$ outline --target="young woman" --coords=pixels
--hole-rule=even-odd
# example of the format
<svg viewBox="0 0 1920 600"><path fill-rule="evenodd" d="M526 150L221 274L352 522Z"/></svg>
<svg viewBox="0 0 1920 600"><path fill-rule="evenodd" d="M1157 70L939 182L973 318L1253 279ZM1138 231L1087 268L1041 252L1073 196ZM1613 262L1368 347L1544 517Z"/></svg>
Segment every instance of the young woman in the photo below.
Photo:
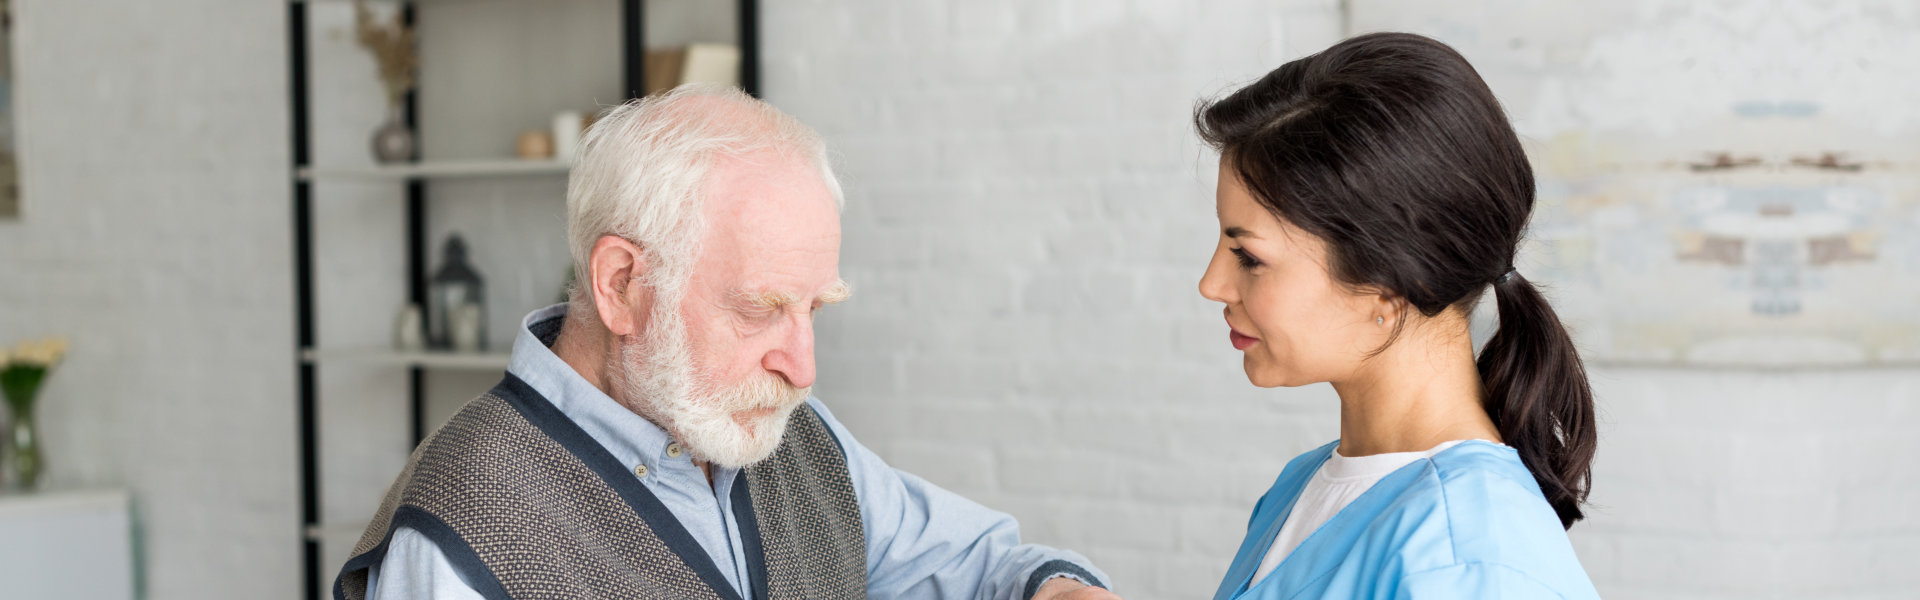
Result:
<svg viewBox="0 0 1920 600"><path fill-rule="evenodd" d="M1464 57L1437 41L1411 34L1370 34L1289 63L1225 98L1202 104L1195 116L1200 136L1221 152L1217 208L1222 236L1199 287L1205 297L1225 304L1225 319L1250 381L1263 388L1330 382L1341 400L1341 439L1293 459L1254 509L1247 535L1215 598L1598 598L1563 531L1581 518L1596 441L1593 401L1580 359L1549 304L1511 265L1534 203L1534 182L1527 159L1497 100ZM1476 359L1469 333L1469 311L1490 287L1496 298L1500 327Z"/></svg>

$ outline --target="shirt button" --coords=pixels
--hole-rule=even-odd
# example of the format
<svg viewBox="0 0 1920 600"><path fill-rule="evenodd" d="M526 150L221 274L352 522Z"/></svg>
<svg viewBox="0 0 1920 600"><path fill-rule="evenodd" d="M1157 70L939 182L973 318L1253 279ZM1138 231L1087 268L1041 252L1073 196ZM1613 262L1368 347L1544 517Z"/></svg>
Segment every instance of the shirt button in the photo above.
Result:
<svg viewBox="0 0 1920 600"><path fill-rule="evenodd" d="M634 469L634 473L639 477L644 478L648 473L648 467L642 463L641 465L637 465Z"/></svg>
<svg viewBox="0 0 1920 600"><path fill-rule="evenodd" d="M666 451L667 455L672 458L677 458L681 456L683 452L682 446L677 442L672 442L667 446Z"/></svg>

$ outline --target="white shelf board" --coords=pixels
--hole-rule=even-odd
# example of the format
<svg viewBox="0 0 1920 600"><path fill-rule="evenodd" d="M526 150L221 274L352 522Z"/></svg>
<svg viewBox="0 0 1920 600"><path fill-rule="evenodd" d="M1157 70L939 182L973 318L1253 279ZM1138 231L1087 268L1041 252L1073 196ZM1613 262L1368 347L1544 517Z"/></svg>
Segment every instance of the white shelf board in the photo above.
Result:
<svg viewBox="0 0 1920 600"><path fill-rule="evenodd" d="M318 542L339 541L351 543L361 537L370 523L371 518L354 522L347 522L325 523L307 526L304 531L304 535L307 540Z"/></svg>
<svg viewBox="0 0 1920 600"><path fill-rule="evenodd" d="M340 362L415 367L451 370L504 370L509 364L510 354L503 352L471 353L444 351L404 351L376 348L307 350L302 350L302 360L311 363Z"/></svg>
<svg viewBox="0 0 1920 600"><path fill-rule="evenodd" d="M284 0L289 4L350 4L356 0ZM449 2L457 2L465 0L410 0L417 4L423 1L436 2L448 1Z"/></svg>
<svg viewBox="0 0 1920 600"><path fill-rule="evenodd" d="M548 159L529 159L504 158L500 159L471 159L424 161L404 164L339 167L302 167L295 173L298 178L305 181L324 180L395 180L411 178L471 178L564 175L569 171L569 163Z"/></svg>

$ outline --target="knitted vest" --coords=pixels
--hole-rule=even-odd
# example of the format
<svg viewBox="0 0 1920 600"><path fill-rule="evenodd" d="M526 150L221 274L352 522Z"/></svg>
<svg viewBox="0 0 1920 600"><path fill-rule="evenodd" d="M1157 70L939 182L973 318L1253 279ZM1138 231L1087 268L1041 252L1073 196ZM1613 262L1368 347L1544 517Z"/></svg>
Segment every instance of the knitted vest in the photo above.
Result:
<svg viewBox="0 0 1920 600"><path fill-rule="evenodd" d="M591 598L741 600L705 551L652 493L609 453L538 393L510 373L496 388L466 406L415 451L336 580L333 593L338 600L365 600L369 567L383 560L392 531L405 525L432 540L473 587L488 599ZM751 599L864 598L866 585L866 550L863 526L843 452L837 439L811 407L803 405L795 413L772 457L743 471L730 493L746 556Z"/></svg>

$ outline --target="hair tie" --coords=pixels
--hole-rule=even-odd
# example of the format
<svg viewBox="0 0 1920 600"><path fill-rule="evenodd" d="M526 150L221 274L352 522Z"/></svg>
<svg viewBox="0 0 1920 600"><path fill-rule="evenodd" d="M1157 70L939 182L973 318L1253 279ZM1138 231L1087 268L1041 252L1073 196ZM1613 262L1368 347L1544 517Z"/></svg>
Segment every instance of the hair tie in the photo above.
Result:
<svg viewBox="0 0 1920 600"><path fill-rule="evenodd" d="M1494 282L1498 285L1504 284L1510 281L1517 273L1517 269L1510 268Z"/></svg>

